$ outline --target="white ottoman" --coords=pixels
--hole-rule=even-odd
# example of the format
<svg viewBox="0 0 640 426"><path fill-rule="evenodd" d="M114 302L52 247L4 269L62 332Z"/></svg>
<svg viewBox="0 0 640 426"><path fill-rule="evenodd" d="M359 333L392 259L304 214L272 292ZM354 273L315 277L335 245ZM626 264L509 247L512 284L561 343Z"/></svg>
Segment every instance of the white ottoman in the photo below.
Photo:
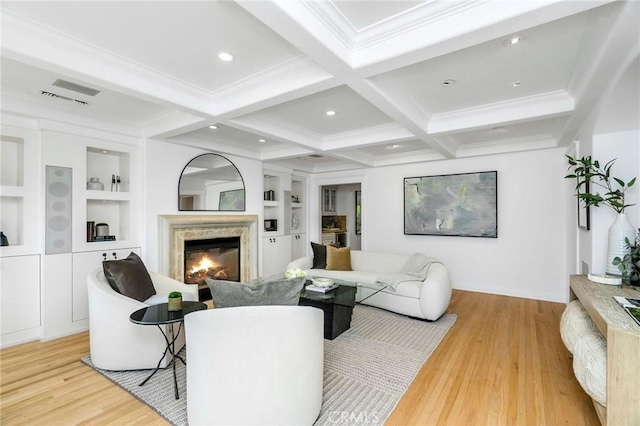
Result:
<svg viewBox="0 0 640 426"><path fill-rule="evenodd" d="M599 333L596 326L582 305L579 300L574 300L568 304L561 317L560 324L560 331L563 342L570 353L574 354L574 347L577 341L583 336L595 333Z"/></svg>
<svg viewBox="0 0 640 426"><path fill-rule="evenodd" d="M606 408L607 366L607 342L597 330L595 333L587 334L578 339L575 343L573 355L573 367L576 378L586 393L601 405Z"/></svg>

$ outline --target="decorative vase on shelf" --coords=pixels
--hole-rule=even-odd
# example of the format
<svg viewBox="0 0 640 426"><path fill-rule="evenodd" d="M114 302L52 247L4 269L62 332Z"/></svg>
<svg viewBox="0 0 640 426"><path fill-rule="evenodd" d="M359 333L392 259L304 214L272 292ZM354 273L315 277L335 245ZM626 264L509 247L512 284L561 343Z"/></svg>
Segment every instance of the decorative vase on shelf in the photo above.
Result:
<svg viewBox="0 0 640 426"><path fill-rule="evenodd" d="M620 275L620 271L617 266L613 266L613 260L616 256L621 258L630 251L626 244L626 237L630 241L634 241L636 236L636 231L629 221L627 215L624 213L618 213L616 220L609 229L608 240L608 247L606 269L607 274Z"/></svg>
<svg viewBox="0 0 640 426"><path fill-rule="evenodd" d="M96 190L103 191L104 189L104 184L99 181L99 178L95 177L91 177L89 182L87 182L87 189L90 190Z"/></svg>

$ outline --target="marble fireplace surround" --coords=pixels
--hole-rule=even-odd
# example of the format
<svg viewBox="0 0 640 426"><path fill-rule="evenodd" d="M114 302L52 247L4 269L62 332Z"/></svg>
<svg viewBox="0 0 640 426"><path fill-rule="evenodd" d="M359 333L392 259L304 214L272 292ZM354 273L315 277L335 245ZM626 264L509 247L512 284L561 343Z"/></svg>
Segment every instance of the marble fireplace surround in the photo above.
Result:
<svg viewBox="0 0 640 426"><path fill-rule="evenodd" d="M158 215L159 231L160 270L163 274L184 283L184 251L185 241L230 237L240 237L241 281L245 282L257 277L258 273L258 215Z"/></svg>

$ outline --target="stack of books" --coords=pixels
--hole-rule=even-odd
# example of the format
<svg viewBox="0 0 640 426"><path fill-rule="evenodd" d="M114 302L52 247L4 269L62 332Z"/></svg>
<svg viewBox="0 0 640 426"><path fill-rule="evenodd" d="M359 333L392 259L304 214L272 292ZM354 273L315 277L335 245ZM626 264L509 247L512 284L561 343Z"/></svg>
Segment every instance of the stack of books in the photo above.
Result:
<svg viewBox="0 0 640 426"><path fill-rule="evenodd" d="M325 293L332 290L337 288L339 285L335 283L334 284L328 287L322 287L311 284L306 286L305 289L308 290L312 291Z"/></svg>
<svg viewBox="0 0 640 426"><path fill-rule="evenodd" d="M638 325L640 325L640 299L632 298L617 296L613 296L614 300L633 318Z"/></svg>

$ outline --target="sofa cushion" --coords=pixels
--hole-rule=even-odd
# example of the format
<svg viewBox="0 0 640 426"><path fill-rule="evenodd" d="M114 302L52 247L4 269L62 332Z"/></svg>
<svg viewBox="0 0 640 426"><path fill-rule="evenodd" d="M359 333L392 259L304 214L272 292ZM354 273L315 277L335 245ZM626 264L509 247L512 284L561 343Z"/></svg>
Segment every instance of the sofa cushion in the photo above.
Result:
<svg viewBox="0 0 640 426"><path fill-rule="evenodd" d="M325 269L326 267L327 255L327 251L326 246L312 242L311 241L311 245L313 252L313 264L312 269Z"/></svg>
<svg viewBox="0 0 640 426"><path fill-rule="evenodd" d="M332 246L327 246L327 263L326 270L335 270L348 271L352 270L351 265L351 251L350 247L337 248Z"/></svg>
<svg viewBox="0 0 640 426"><path fill-rule="evenodd" d="M305 277L286 279L279 275L250 281L249 283L240 283L231 281L217 280L207 278L205 279L211 291L214 308L222 308L240 306L275 305L297 305L299 300L299 296L306 279Z"/></svg>
<svg viewBox="0 0 640 426"><path fill-rule="evenodd" d="M104 274L111 287L117 292L123 295L142 302L148 299L156 293L152 280L143 262L135 253L131 252L127 258L118 260L103 261L103 268Z"/></svg>

